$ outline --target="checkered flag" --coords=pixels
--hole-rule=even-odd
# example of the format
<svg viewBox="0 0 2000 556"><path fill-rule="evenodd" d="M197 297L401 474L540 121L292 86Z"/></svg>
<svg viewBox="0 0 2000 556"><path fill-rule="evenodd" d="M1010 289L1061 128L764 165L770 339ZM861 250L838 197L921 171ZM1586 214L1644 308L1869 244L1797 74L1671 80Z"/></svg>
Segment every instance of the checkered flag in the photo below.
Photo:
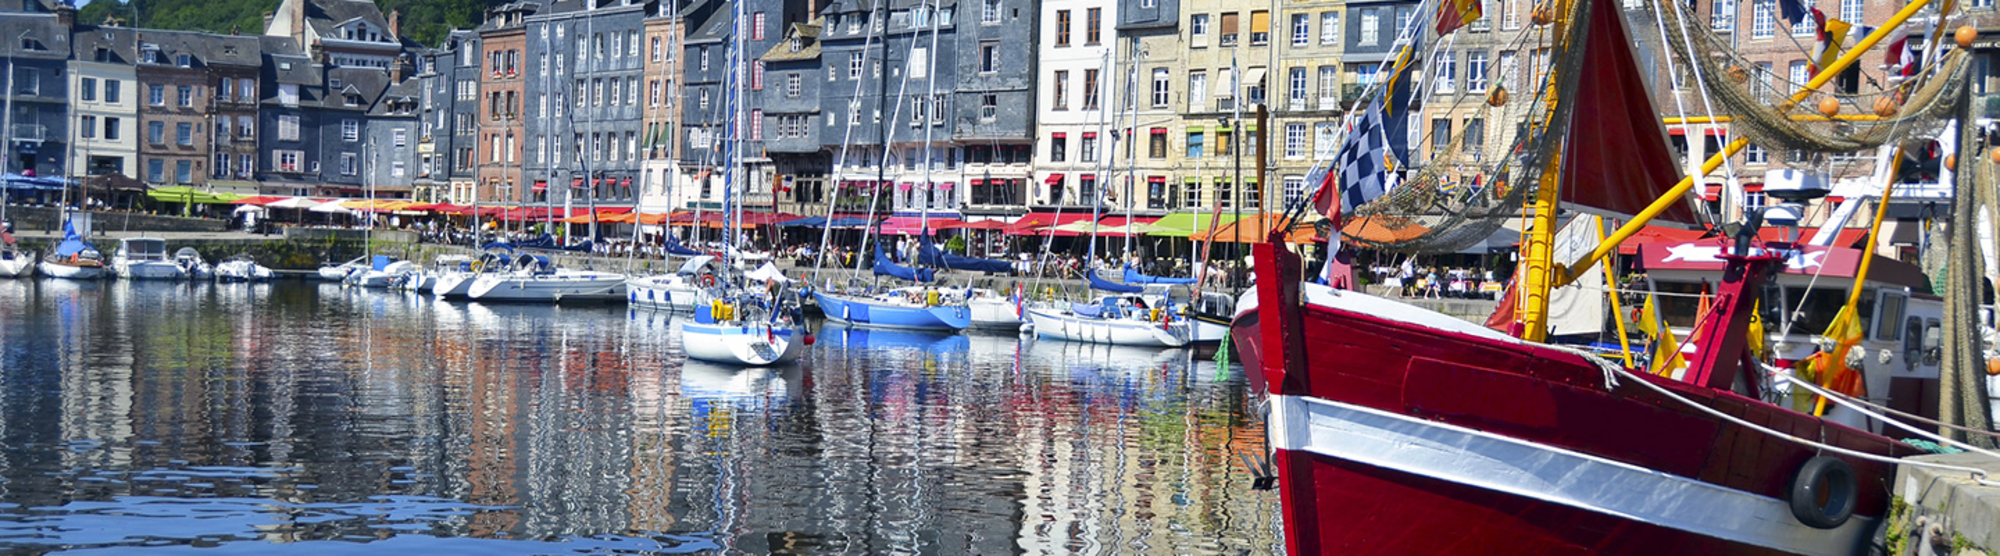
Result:
<svg viewBox="0 0 2000 556"><path fill-rule="evenodd" d="M1336 212L1345 213L1385 194L1390 187L1385 166L1389 146L1384 137L1379 97L1371 103L1367 111L1347 135L1344 143L1332 162L1329 175L1337 180L1337 187L1323 187L1315 200L1316 208L1324 215L1331 217L1336 213L1335 198L1340 204Z"/></svg>

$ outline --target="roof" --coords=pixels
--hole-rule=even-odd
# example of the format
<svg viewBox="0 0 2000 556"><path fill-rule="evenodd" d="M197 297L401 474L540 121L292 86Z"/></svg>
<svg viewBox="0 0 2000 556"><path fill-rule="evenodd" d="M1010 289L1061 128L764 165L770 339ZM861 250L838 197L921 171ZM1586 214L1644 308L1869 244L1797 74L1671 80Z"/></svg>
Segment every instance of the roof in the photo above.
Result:
<svg viewBox="0 0 2000 556"><path fill-rule="evenodd" d="M422 81L415 77L409 77L398 83L388 84L368 111L371 116L382 117L399 117L414 118L418 116L418 102L422 93ZM395 104L402 104L403 108L400 112L395 109Z"/></svg>
<svg viewBox="0 0 2000 556"><path fill-rule="evenodd" d="M141 51L155 47L159 49L166 64L155 65L172 65L178 56L184 54L191 56L194 67L223 65L249 67L259 67L262 63L262 47L259 36L223 35L195 32L146 29L134 31Z"/></svg>
<svg viewBox="0 0 2000 556"><path fill-rule="evenodd" d="M0 18L0 34L7 38L0 42L0 56L51 59L67 59L71 53L71 34L69 28L61 25L55 16L46 14L23 15L16 13L9 13ZM36 48L23 48L23 42L20 38L24 33L29 44Z"/></svg>
<svg viewBox="0 0 2000 556"><path fill-rule="evenodd" d="M379 68L355 67L336 67L327 70L327 108L346 108L356 110L368 110L374 108L390 86L387 71ZM345 101L345 96L350 94L359 95L359 102L351 107Z"/></svg>
<svg viewBox="0 0 2000 556"><path fill-rule="evenodd" d="M136 43L133 32L128 28L112 27L102 27L94 25L78 25L72 34L71 46L75 54L74 58L79 61L88 62L96 62L95 56L98 49L105 49L111 57L105 63L130 64L135 63Z"/></svg>
<svg viewBox="0 0 2000 556"><path fill-rule="evenodd" d="M733 11L727 10L717 10L692 32L687 35L685 39L686 43L701 42L718 42L729 36L733 29Z"/></svg>
<svg viewBox="0 0 2000 556"><path fill-rule="evenodd" d="M398 39L391 34L387 19L377 4L370 0L306 0L307 10L306 24L322 38L337 38L339 25L358 19L366 22L371 26L382 31L388 40L382 42L394 42Z"/></svg>
<svg viewBox="0 0 2000 556"><path fill-rule="evenodd" d="M823 28L824 18L817 18L810 23L793 23L786 33L786 40L778 41L761 59L768 62L781 61L801 61L819 59L821 49L818 38ZM790 47L792 40L800 41L800 48L795 53Z"/></svg>

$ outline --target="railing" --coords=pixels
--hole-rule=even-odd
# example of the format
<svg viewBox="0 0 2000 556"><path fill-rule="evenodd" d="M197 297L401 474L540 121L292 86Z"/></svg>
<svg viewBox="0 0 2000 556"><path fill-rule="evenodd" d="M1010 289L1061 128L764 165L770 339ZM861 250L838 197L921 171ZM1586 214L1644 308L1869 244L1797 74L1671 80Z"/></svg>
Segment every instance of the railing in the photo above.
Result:
<svg viewBox="0 0 2000 556"><path fill-rule="evenodd" d="M40 124L15 124L10 135L13 141L38 142L46 141L46 127Z"/></svg>

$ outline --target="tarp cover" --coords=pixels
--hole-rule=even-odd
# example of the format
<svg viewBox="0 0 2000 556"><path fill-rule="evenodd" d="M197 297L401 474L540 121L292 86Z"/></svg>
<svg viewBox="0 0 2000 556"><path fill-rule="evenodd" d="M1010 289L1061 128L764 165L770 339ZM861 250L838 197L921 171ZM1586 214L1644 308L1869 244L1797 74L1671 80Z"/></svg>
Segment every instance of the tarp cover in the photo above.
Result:
<svg viewBox="0 0 2000 556"><path fill-rule="evenodd" d="M1130 266L1125 266L1123 274L1124 282L1128 284L1164 284L1171 285L1192 284L1195 280L1191 278L1157 277L1141 273Z"/></svg>
<svg viewBox="0 0 2000 556"><path fill-rule="evenodd" d="M922 265L945 269L995 273L1006 273L1011 271L1012 265L1009 261L972 257L966 257L944 252L935 245L929 235L921 236L918 261Z"/></svg>
<svg viewBox="0 0 2000 556"><path fill-rule="evenodd" d="M1143 287L1117 283L1105 280L1098 276L1094 269L1088 272L1087 277L1090 287L1095 289L1117 293L1139 293L1143 291Z"/></svg>
<svg viewBox="0 0 2000 556"><path fill-rule="evenodd" d="M934 280L934 273L927 269L913 268L896 264L888 258L886 249L879 245L875 251L873 270L875 274L889 276L915 282L927 283Z"/></svg>

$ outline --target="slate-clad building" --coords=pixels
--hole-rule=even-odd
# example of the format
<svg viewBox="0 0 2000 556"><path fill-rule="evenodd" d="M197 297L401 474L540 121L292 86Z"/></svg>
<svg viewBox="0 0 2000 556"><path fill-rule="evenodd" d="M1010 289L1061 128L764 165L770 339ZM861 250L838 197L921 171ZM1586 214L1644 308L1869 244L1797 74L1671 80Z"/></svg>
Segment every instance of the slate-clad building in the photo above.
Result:
<svg viewBox="0 0 2000 556"><path fill-rule="evenodd" d="M258 179L260 193L270 195L330 195L335 193L321 188L317 176L321 164L319 145L319 110L325 98L324 71L320 64L305 56L296 39L286 37L261 36L262 53L260 109L257 126L264 132L258 135Z"/></svg>
<svg viewBox="0 0 2000 556"><path fill-rule="evenodd" d="M892 209L912 214L926 210L946 216L960 208L961 157L951 124L959 66L958 5L948 3L940 8L916 1L881 3L845 0L827 4L820 42L829 80L824 85L822 106L838 132L822 138L838 159L834 182L847 189L850 209L864 210L870 189Z"/></svg>
<svg viewBox="0 0 2000 556"><path fill-rule="evenodd" d="M727 153L722 150L729 135L727 111L729 106L726 83L730 58L727 37L733 28L733 11L724 0L691 0L682 12L683 24L688 30L683 43L681 112L682 139L680 167L682 175L677 186L687 192L680 197L709 208L719 208L724 177L715 171L728 165Z"/></svg>
<svg viewBox="0 0 2000 556"><path fill-rule="evenodd" d="M961 146L964 169L962 188L953 191L965 215L1010 216L1022 214L1029 202L1030 164L1034 148L1036 117L1037 36L1034 25L1042 3L1034 0L975 0L962 5L956 34L959 44L955 61L957 78L952 104L952 138ZM1177 0L1145 0L1170 6Z"/></svg>
<svg viewBox="0 0 2000 556"><path fill-rule="evenodd" d="M75 10L66 6L42 0L0 0L0 34L6 37L0 44L0 55L11 61L13 75L0 77L11 83L5 92L14 107L7 119L8 128L0 131L0 138L8 142L6 158L0 169L11 174L30 172L40 176L68 175L67 153L70 144L69 105L70 94L67 77L67 61L71 56L71 29Z"/></svg>
<svg viewBox="0 0 2000 556"><path fill-rule="evenodd" d="M364 172L365 185L373 185L376 197L413 198L419 155L419 143L418 114L422 92L420 79L412 77L389 83L366 113L366 141L373 159ZM400 71L392 70L389 77L393 80Z"/></svg>
<svg viewBox="0 0 2000 556"><path fill-rule="evenodd" d="M558 0L526 18L525 62L535 70L522 84L529 112L523 121L526 181L533 184L534 202L581 207L591 204L629 207L637 201L641 166L642 84L646 57L642 28L651 4L626 0Z"/></svg>
<svg viewBox="0 0 2000 556"><path fill-rule="evenodd" d="M760 100L763 119L762 149L780 180L776 193L777 211L795 214L821 214L829 187L827 173L831 163L830 153L825 147L824 130L829 130L821 111L823 75L820 43L821 19L810 23L793 24L786 30L786 36L760 57L765 81Z"/></svg>

